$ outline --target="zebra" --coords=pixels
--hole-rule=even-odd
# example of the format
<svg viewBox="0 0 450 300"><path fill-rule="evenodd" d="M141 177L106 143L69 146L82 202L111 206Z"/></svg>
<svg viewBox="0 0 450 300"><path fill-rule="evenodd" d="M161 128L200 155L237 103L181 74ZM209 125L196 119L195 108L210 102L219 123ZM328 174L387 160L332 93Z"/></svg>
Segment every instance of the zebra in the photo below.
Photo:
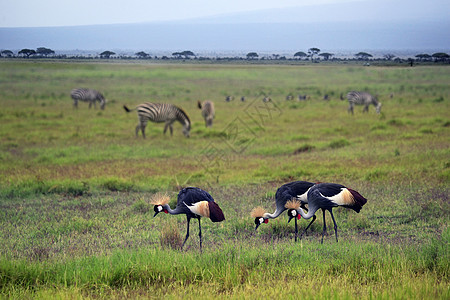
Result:
<svg viewBox="0 0 450 300"><path fill-rule="evenodd" d="M90 109L93 103L95 108L96 106L96 101L100 102L100 108L103 110L105 106L106 102L105 98L104 97L101 93L97 91L92 89L82 88L76 88L71 91L71 98L72 98L74 102L73 104L75 108L78 108L78 101L89 102L89 107Z"/></svg>
<svg viewBox="0 0 450 300"><path fill-rule="evenodd" d="M382 104L377 99L377 98L366 92L362 92L352 91L347 94L347 98L349 102L349 106L348 111L352 113L353 115L353 106L356 105L364 105L363 113L364 112L368 112L369 105L372 104L376 107L376 112L380 114Z"/></svg>
<svg viewBox="0 0 450 300"><path fill-rule="evenodd" d="M212 127L213 120L215 116L215 114L214 103L211 101L204 101L203 103L199 101L198 102L198 108L201 109L201 113L203 117L205 120L205 126L208 127Z"/></svg>
<svg viewBox="0 0 450 300"><path fill-rule="evenodd" d="M175 121L179 121L183 126L183 134L188 138L190 134L191 124L190 120L188 116L184 111L184 110L174 105L166 103L151 103L147 102L139 105L135 109L130 109L124 105L123 107L126 112L137 110L139 122L135 129L136 137L137 137L140 129L142 133L144 139L145 137L145 128L148 121L159 123L165 122L164 135L169 127L171 135L172 137L173 133L172 125Z"/></svg>
<svg viewBox="0 0 450 300"><path fill-rule="evenodd" d="M225 99L226 102L229 102L235 99L234 98L233 96L226 96Z"/></svg>

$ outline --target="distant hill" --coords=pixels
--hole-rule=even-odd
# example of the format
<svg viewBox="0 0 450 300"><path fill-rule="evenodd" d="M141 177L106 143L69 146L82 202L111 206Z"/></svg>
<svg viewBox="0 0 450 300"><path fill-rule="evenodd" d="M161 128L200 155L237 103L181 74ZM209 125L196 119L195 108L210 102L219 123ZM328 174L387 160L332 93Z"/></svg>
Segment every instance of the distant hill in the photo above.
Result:
<svg viewBox="0 0 450 300"><path fill-rule="evenodd" d="M191 50L197 53L207 53L220 51L239 52L253 51L280 52L289 52L304 51L311 47L317 47L325 51L350 50L382 50L386 49L403 50L437 50L447 52L450 48L450 36L448 32L450 21L448 14L450 7L450 1L425 2L416 0L407 1L401 0L391 1L381 0L338 4L320 5L285 9L257 11L174 22L80 26L68 27L14 28L0 28L0 49L15 50L25 48L47 47L56 51L77 49L102 51L106 50L151 51L172 51ZM436 8L435 4L439 4L441 8ZM392 8L394 1L397 6Z"/></svg>

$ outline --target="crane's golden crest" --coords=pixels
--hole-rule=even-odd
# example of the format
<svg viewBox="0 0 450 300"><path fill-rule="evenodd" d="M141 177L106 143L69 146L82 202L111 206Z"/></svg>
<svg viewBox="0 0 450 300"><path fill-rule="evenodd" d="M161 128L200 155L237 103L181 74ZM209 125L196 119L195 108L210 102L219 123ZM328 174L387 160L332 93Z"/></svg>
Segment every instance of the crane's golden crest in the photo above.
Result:
<svg viewBox="0 0 450 300"><path fill-rule="evenodd" d="M251 212L251 217L254 218L258 218L263 217L263 216L266 212L264 208L260 207L258 207L254 208Z"/></svg>
<svg viewBox="0 0 450 300"><path fill-rule="evenodd" d="M299 208L301 204L302 203L298 200L294 198L292 198L292 199L286 202L285 207L285 208L290 209L295 209L295 210Z"/></svg>
<svg viewBox="0 0 450 300"><path fill-rule="evenodd" d="M165 205L169 203L170 202L170 198L167 194L157 193L151 198L151 204L156 205Z"/></svg>

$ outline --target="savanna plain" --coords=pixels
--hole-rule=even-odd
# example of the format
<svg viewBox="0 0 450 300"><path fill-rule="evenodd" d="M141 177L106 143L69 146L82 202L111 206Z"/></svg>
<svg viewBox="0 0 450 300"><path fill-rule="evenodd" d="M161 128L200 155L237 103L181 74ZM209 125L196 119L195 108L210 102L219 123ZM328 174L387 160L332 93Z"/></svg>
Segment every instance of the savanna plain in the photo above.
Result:
<svg viewBox="0 0 450 300"><path fill-rule="evenodd" d="M450 89L450 65L365 65L357 63L285 64L262 64L166 63L147 61L91 61L9 60L0 60L0 298L110 299L131 298L228 298L251 299L269 298L336 299L450 299L449 273ZM255 230L251 209L260 205L272 213L275 209L275 191L282 184L296 180L339 183L359 191L368 201L359 214L344 208L333 209L339 232L339 243L334 238L333 222L327 213L328 231L321 245L323 223L321 213L301 241L294 242L294 230L285 213ZM180 249L186 230L186 217L159 214L155 218L151 199L156 192L167 193L174 208L179 188L195 185L209 192L223 210L226 220L218 224L202 218L203 249L200 253L197 220L192 220L190 236L184 248ZM148 123L147 138L135 137L137 112L126 113L122 106L134 107L142 102L168 102L183 108L190 117L192 125L190 138L183 137L180 123L175 123L173 136L163 134L163 124ZM376 114L373 105L366 114L358 105L353 116L347 112L348 102L339 98L352 90L364 90L376 95L382 104L381 114ZM100 90L107 99L106 109L89 108L86 102L74 109L69 91L77 86ZM205 128L197 100L210 100L215 103L216 115L212 128ZM310 221L299 220L300 232ZM306 100L297 100L297 95L308 95ZM264 95L271 97L271 102L263 102ZM225 102L225 96L233 96L233 101Z"/></svg>

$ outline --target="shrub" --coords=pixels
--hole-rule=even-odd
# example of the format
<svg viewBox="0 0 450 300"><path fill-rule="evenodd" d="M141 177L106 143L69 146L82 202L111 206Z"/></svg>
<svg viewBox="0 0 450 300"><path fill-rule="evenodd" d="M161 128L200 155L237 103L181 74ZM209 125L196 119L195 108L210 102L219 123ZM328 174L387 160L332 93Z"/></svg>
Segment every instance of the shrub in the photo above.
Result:
<svg viewBox="0 0 450 300"><path fill-rule="evenodd" d="M295 150L293 154L298 154L304 152L311 152L315 147L311 145L307 144L305 144L303 145L297 149Z"/></svg>
<svg viewBox="0 0 450 300"><path fill-rule="evenodd" d="M160 239L160 243L162 247L166 249L168 248L177 250L181 249L183 241L177 227L171 226L166 226L168 225L164 226L161 232Z"/></svg>
<svg viewBox="0 0 450 300"><path fill-rule="evenodd" d="M132 205L133 210L136 212L145 214L146 213L149 211L150 211L151 207L150 204L149 204L142 199L141 199L137 201Z"/></svg>
<svg viewBox="0 0 450 300"><path fill-rule="evenodd" d="M110 191L118 191L127 192L131 191L134 185L134 184L131 183L122 179L116 178L111 178L104 181L100 186Z"/></svg>
<svg viewBox="0 0 450 300"><path fill-rule="evenodd" d="M333 149L340 148L350 145L350 142L345 139L335 139L337 140L333 140L329 145L329 147Z"/></svg>

